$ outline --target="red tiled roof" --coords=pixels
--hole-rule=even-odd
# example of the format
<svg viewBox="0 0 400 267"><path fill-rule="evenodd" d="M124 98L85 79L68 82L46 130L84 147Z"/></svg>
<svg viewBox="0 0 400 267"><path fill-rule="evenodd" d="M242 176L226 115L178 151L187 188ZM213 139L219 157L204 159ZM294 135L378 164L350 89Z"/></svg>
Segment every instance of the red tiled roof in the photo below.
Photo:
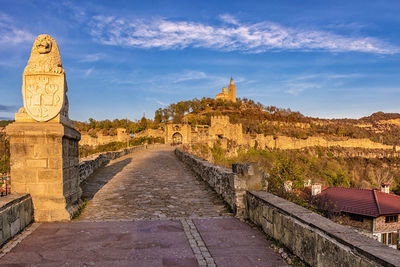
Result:
<svg viewBox="0 0 400 267"><path fill-rule="evenodd" d="M329 208L335 211L345 212L372 217L378 217L382 215L395 214L400 214L400 196L381 192L375 189L372 190L368 189L346 188L338 187L329 187L321 192L321 197L324 197L328 201L332 202L335 207Z"/></svg>

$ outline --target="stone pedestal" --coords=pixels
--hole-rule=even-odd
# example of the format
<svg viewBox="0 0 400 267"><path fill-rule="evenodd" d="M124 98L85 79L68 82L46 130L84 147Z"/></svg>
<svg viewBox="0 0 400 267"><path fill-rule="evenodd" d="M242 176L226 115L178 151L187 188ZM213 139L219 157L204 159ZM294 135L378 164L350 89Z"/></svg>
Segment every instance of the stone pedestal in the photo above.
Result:
<svg viewBox="0 0 400 267"><path fill-rule="evenodd" d="M80 202L81 191L78 181L78 170L79 158L78 143L80 139L80 133L74 129L59 122L15 122L6 127L7 134L10 138L11 170L11 178L12 193L21 194L29 193L32 197L34 208L34 217L36 222L53 221L64 221L69 220L78 209Z"/></svg>

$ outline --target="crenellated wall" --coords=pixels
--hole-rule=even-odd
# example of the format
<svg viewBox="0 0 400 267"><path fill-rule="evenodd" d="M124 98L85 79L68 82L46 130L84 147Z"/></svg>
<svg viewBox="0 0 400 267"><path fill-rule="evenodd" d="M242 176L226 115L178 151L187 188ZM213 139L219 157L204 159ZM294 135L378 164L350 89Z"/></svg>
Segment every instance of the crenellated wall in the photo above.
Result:
<svg viewBox="0 0 400 267"><path fill-rule="evenodd" d="M209 129L209 136L212 140L216 140L220 138L224 138L235 141L238 144L243 144L243 141L242 124L234 124L230 123L229 118L229 116L212 116L211 119L211 125Z"/></svg>

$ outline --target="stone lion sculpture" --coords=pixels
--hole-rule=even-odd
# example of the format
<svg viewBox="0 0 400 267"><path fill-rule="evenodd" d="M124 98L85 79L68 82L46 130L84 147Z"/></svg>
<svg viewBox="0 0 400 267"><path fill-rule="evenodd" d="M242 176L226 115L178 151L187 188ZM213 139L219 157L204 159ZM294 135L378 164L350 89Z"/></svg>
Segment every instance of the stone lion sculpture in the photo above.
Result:
<svg viewBox="0 0 400 267"><path fill-rule="evenodd" d="M51 36L42 34L38 36L34 43L30 57L27 65L24 71L24 74L37 73L64 73L64 70L61 61L59 50L56 42Z"/></svg>

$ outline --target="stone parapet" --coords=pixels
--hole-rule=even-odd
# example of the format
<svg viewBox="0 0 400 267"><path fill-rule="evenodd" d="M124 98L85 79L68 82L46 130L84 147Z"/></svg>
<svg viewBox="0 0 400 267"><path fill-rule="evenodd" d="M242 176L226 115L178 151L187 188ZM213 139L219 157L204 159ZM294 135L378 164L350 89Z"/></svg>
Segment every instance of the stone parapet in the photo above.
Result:
<svg viewBox="0 0 400 267"><path fill-rule="evenodd" d="M233 163L232 170L211 164L207 161L185 152L180 149L176 149L175 152L176 156L184 163L190 167L200 178L206 182L220 195L233 211L237 217L244 217L245 215L244 197L246 190L255 189L266 189L267 185L265 181L266 174L262 171L258 165L254 163L234 164Z"/></svg>
<svg viewBox="0 0 400 267"><path fill-rule="evenodd" d="M0 198L0 247L7 241L12 238L20 232L27 226L33 222L33 208L32 199L30 195L24 195L15 194Z"/></svg>
<svg viewBox="0 0 400 267"><path fill-rule="evenodd" d="M262 228L265 233L284 244L291 252L312 266L394 266L400 266L400 254L397 250L390 248L375 240L360 234L353 229L347 226L337 224L326 218L286 200L264 191L254 191L246 193L246 211L251 221Z"/></svg>

